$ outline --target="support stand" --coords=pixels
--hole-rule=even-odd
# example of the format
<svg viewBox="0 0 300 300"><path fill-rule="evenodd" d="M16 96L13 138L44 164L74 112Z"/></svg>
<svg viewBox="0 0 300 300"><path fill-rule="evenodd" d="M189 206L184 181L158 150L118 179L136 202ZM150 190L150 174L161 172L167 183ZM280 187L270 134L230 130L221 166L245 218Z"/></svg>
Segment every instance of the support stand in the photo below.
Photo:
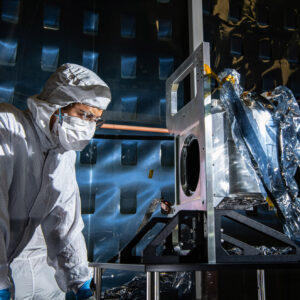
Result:
<svg viewBox="0 0 300 300"><path fill-rule="evenodd" d="M205 226L206 222L205 211L180 211L173 218L152 218L133 239L119 252L120 263L94 263L90 265L95 269L94 276L96 284L96 300L101 299L101 289L102 273L104 269L115 269L142 272L146 272L146 290L147 300L160 300L159 272L176 272L195 271L196 299L203 299L202 295L208 291L206 285L206 291L201 289L206 278L203 278L203 270L215 275L217 270L248 269L257 269L258 300L266 300L264 270L271 268L300 268L300 250L298 246L282 233L231 210L215 210L215 227L216 263L209 263L207 259L207 253L210 246L206 237ZM272 247L288 247L289 251L285 252L281 255L275 253L268 255L262 255L258 245L254 245L237 237L222 225L225 217L239 226L243 226L267 237ZM145 248L141 256L137 256L135 252L136 246L142 239L158 223L165 225ZM176 244L181 247L177 250L173 240L174 230L178 239ZM236 251L231 251L230 247L234 247ZM216 294L213 299L218 299Z"/></svg>
<svg viewBox="0 0 300 300"><path fill-rule="evenodd" d="M257 272L257 277L258 295L258 300L266 300L265 285L265 270L261 269L258 269Z"/></svg>

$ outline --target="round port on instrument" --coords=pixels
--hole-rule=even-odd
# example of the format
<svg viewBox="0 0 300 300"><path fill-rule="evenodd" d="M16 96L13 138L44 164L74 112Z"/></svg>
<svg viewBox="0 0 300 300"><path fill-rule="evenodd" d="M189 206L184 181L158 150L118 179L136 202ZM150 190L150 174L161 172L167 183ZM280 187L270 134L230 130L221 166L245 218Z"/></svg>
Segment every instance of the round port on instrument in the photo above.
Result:
<svg viewBox="0 0 300 300"><path fill-rule="evenodd" d="M185 139L181 153L180 162L180 175L181 185L184 192L187 196L192 196L195 191L197 187L199 181L200 173L200 155L199 144L197 139L194 135L190 135Z"/></svg>

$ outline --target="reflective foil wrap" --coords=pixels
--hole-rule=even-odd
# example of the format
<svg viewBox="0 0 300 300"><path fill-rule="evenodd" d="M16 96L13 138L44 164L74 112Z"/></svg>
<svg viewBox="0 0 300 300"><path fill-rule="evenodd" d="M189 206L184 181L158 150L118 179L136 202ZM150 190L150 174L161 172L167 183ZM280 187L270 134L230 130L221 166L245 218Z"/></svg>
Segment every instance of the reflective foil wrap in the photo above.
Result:
<svg viewBox="0 0 300 300"><path fill-rule="evenodd" d="M240 75L234 70L227 69L218 76L223 83L220 89L220 98L221 102L228 114L231 124L232 135L235 143L239 151L247 163L249 169L255 170L260 188L262 193L272 201L276 208L279 215L284 223L284 231L291 238L300 244L300 206L298 194L298 186L295 177L296 172L299 165L300 155L300 146L299 142L300 132L300 114L298 105L292 93L288 88L281 86L277 87L273 91L259 95L252 93L243 93L243 90L239 83Z"/></svg>
<svg viewBox="0 0 300 300"><path fill-rule="evenodd" d="M160 294L163 295L173 296L176 298L179 288L181 294L186 296L192 294L192 272L177 272L175 273L160 273ZM143 276L136 276L130 281L121 286L109 289L105 291L103 299L136 300L141 300L146 299L146 278L143 274Z"/></svg>
<svg viewBox="0 0 300 300"><path fill-rule="evenodd" d="M280 255L278 256L292 254L293 250L291 247L272 247L260 246L258 247L254 247L261 253L259 254L264 256L273 255ZM239 248L235 247L232 248L227 250L228 254L231 255L243 255L243 251Z"/></svg>
<svg viewBox="0 0 300 300"><path fill-rule="evenodd" d="M254 171L250 172L246 165L245 161L236 146L232 137L229 116L221 105L220 100L214 99L211 108L213 132L213 154L212 158L213 170L213 174L214 206L220 209L252 209L254 205L259 205L265 202L265 197L262 195L256 179L256 174Z"/></svg>

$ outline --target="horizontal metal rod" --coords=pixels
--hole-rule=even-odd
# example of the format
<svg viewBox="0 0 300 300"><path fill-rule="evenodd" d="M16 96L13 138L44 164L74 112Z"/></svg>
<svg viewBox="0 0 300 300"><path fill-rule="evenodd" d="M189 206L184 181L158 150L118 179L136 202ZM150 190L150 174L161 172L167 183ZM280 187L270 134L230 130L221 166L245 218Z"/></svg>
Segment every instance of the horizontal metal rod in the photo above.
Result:
<svg viewBox="0 0 300 300"><path fill-rule="evenodd" d="M100 134L96 133L93 138L95 139L99 139L118 140L157 140L168 141L166 140L172 141L174 140L174 136L168 135L161 136L159 135L152 135L132 134L124 134L120 133L116 134Z"/></svg>
<svg viewBox="0 0 300 300"><path fill-rule="evenodd" d="M151 127L135 126L124 125L112 124L104 124L100 127L103 129L121 130L138 131L147 132L166 133L170 133L168 129L164 128L155 128Z"/></svg>

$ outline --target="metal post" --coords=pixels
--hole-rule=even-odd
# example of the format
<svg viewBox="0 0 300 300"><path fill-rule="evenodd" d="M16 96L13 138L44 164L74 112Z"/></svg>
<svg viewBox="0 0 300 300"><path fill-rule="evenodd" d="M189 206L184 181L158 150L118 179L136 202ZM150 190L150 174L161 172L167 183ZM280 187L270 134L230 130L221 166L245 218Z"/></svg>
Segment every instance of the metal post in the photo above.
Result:
<svg viewBox="0 0 300 300"><path fill-rule="evenodd" d="M147 272L146 277L146 300L152 300L152 279L151 281L152 277L151 279L152 275L151 272Z"/></svg>
<svg viewBox="0 0 300 300"><path fill-rule="evenodd" d="M149 300L159 300L160 298L160 291L159 276L159 272L147 272L146 277L146 299Z"/></svg>
<svg viewBox="0 0 300 300"><path fill-rule="evenodd" d="M204 37L203 30L203 24L202 1L196 0L188 0L188 5L189 27L189 43L190 53L192 53L204 40L203 35Z"/></svg>
<svg viewBox="0 0 300 300"><path fill-rule="evenodd" d="M195 286L196 290L196 300L201 300L202 298L202 272L200 271L195 271L195 282L196 288Z"/></svg>
<svg viewBox="0 0 300 300"><path fill-rule="evenodd" d="M209 110L206 108L205 115L205 151L206 161L205 165L206 173L206 200L207 212L208 258L209 263L215 263L216 261L215 245L214 210L214 205L212 181L212 162L210 150L212 149L212 118ZM190 52L191 53L204 41L203 18L203 14L202 1L198 0L188 0L189 22L189 30ZM197 93L197 79L196 70L195 68L192 77L191 91L192 99ZM210 51L209 47L203 47L203 56L204 64L210 66ZM211 98L210 94L207 94L204 100L205 106L209 109L211 102ZM203 98L205 94L203 91Z"/></svg>
<svg viewBox="0 0 300 300"><path fill-rule="evenodd" d="M159 300L160 298L160 274L159 272L155 272L154 275L154 300Z"/></svg>
<svg viewBox="0 0 300 300"><path fill-rule="evenodd" d="M265 271L262 269L258 269L257 272L257 277L258 295L258 300L266 300L265 285Z"/></svg>
<svg viewBox="0 0 300 300"><path fill-rule="evenodd" d="M94 267L94 279L96 287L95 295L95 299L97 300L101 300L101 296L102 282L102 268L96 267Z"/></svg>
<svg viewBox="0 0 300 300"><path fill-rule="evenodd" d="M202 5L202 1L196 0L189 0L188 3L189 28L189 43L190 53L194 53L193 52L203 41L203 24ZM191 75L191 98L195 98L197 91L196 85L197 87L196 78L196 71L194 68L194 72Z"/></svg>

